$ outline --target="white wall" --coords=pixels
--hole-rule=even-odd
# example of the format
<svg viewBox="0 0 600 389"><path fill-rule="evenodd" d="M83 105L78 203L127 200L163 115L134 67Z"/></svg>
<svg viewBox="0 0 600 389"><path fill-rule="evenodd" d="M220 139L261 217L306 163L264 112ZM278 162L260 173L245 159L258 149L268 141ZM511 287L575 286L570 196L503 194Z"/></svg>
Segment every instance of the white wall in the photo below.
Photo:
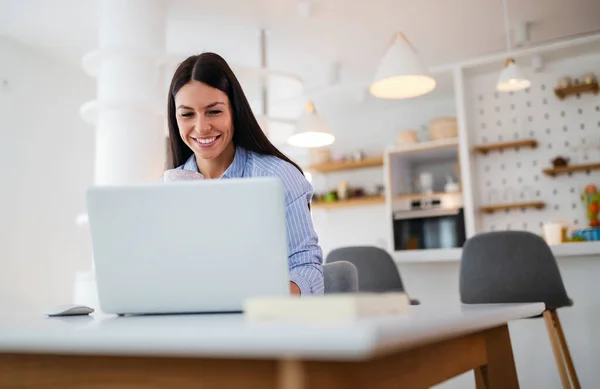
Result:
<svg viewBox="0 0 600 389"><path fill-rule="evenodd" d="M600 162L600 100L597 95L586 93L578 97L570 96L562 100L555 96L554 89L559 79L566 75L582 80L581 76L589 71L600 75L600 51L557 61L548 61L540 71L534 71L529 67L522 67L533 84L529 89L511 94L496 92L494 86L498 76L496 71L470 75L467 79L465 91L467 100L468 126L471 138L477 144L490 143L515 139L535 138L539 143L536 149L506 150L502 153L492 152L485 155L475 155L474 186L481 205L497 205L504 202L541 201L546 202L546 209L540 210L498 212L491 215L478 214L479 231L522 229L541 235L543 223L562 219L578 228L587 228L586 210L579 197L587 184L599 184L600 171L583 172L553 177L546 176L541 170L552 167L551 160L560 155L569 158L571 165ZM511 190L515 197L510 196Z"/></svg>
<svg viewBox="0 0 600 389"><path fill-rule="evenodd" d="M0 37L0 142L0 281L0 306L24 306L30 309L44 309L50 305L71 302L75 270L90 268L91 260L91 249L86 231L75 226L75 216L84 210L84 191L93 179L93 129L79 118L79 106L94 96L95 84L79 69L70 67L32 49Z"/></svg>

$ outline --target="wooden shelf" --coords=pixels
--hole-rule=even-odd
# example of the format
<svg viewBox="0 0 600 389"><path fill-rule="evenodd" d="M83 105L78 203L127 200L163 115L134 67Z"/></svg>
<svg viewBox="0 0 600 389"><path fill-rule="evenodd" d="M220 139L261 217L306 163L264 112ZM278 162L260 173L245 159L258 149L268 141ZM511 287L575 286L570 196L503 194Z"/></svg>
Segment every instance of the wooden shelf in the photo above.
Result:
<svg viewBox="0 0 600 389"><path fill-rule="evenodd" d="M582 93L589 93L598 94L599 90L600 90L598 82L594 82L589 84L579 84L573 85L566 87L558 87L554 89L556 96L561 100L570 95L578 95Z"/></svg>
<svg viewBox="0 0 600 389"><path fill-rule="evenodd" d="M430 150L439 151L439 149L452 148L458 148L458 138L449 138L447 139L441 139L432 141L413 143L415 144L408 144L401 147L395 147L388 150L390 155L404 154L417 153L424 153L430 151Z"/></svg>
<svg viewBox="0 0 600 389"><path fill-rule="evenodd" d="M527 147L536 148L538 144L535 139L526 139L522 140L519 140L488 144L476 146L474 147L474 151L478 152L482 154L486 154L491 151L508 149L512 148Z"/></svg>
<svg viewBox="0 0 600 389"><path fill-rule="evenodd" d="M311 203L311 207L315 208L324 209L328 209L350 207L366 206L371 205L376 205L385 203L385 196L366 196L364 197L353 198L346 200L341 200L332 202L328 202L320 201Z"/></svg>
<svg viewBox="0 0 600 389"><path fill-rule="evenodd" d="M487 214L491 214L497 211L504 211L514 209L524 209L528 208L541 209L545 208L545 202L524 202L522 203L515 203L505 204L490 206L485 206L480 208L481 211Z"/></svg>
<svg viewBox="0 0 600 389"><path fill-rule="evenodd" d="M393 197L393 201L409 201L420 200L433 197L436 197L452 195L461 195L462 197L462 192L456 191L458 192L443 192L428 194L414 193L416 194L405 194L397 195Z"/></svg>
<svg viewBox="0 0 600 389"><path fill-rule="evenodd" d="M560 167L544 169L543 172L547 175L553 177L562 174L566 174L576 172L596 170L600 170L600 163L592 163L588 164L573 165Z"/></svg>
<svg viewBox="0 0 600 389"><path fill-rule="evenodd" d="M349 160L350 161L331 162L315 165L310 165L306 170L323 173L330 172L359 169L374 167L378 167L383 165L383 156L377 156L375 157L370 157L355 161Z"/></svg>

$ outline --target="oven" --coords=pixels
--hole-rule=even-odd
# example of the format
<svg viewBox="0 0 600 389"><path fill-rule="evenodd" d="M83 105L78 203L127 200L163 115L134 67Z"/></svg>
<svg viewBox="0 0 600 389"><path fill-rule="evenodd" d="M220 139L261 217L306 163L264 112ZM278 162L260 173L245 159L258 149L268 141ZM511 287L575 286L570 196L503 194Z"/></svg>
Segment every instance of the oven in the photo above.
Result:
<svg viewBox="0 0 600 389"><path fill-rule="evenodd" d="M464 219L464 210L462 204L462 197L460 193L447 193L445 194L425 196L394 202L393 211L393 234L395 251L425 249L441 249L462 247L466 239Z"/></svg>

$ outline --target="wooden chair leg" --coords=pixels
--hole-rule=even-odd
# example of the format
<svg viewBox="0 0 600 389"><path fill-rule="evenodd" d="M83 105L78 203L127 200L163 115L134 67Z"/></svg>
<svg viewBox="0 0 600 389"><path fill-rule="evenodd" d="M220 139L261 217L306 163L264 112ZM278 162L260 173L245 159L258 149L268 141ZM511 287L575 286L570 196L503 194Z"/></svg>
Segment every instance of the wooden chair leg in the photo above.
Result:
<svg viewBox="0 0 600 389"><path fill-rule="evenodd" d="M475 378L476 389L489 389L487 373L487 366L482 366L474 370L474 374Z"/></svg>
<svg viewBox="0 0 600 389"><path fill-rule="evenodd" d="M565 337L557 312L554 310L549 312L553 320L554 328L556 329L560 346L572 384L575 389L582 389L578 379L577 375Z"/></svg>
<svg viewBox="0 0 600 389"><path fill-rule="evenodd" d="M570 382L567 374L564 361L559 342L558 335L556 328L553 321L552 316L550 311L547 310L543 312L544 321L545 321L552 348L563 389L567 389L571 388Z"/></svg>

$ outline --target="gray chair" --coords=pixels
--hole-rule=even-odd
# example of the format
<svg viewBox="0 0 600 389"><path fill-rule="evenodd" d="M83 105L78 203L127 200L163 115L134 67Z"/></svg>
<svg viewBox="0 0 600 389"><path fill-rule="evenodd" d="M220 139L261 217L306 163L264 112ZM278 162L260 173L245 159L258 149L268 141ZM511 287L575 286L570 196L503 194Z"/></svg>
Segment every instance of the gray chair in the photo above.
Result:
<svg viewBox="0 0 600 389"><path fill-rule="evenodd" d="M359 288L358 273L357 269L352 263L344 261L323 265L323 273L324 277L325 293L352 293L358 292Z"/></svg>
<svg viewBox="0 0 600 389"><path fill-rule="evenodd" d="M379 293L386 292L406 292L397 267L395 262L388 252L380 248L373 246L355 246L334 249L326 257L325 263L332 264L341 261L345 261L354 264L358 271L360 292L375 292ZM410 299L412 305L416 305L420 304L417 299Z"/></svg>
<svg viewBox="0 0 600 389"><path fill-rule="evenodd" d="M564 388L570 387L567 369L574 387L579 388L579 382L556 310L563 307L573 306L573 302L567 295L556 260L550 248L540 236L524 231L499 231L480 234L470 238L464 243L460 265L459 286L461 302L465 304L509 303L543 302L547 309L535 318L543 316L549 335L560 377Z"/></svg>

